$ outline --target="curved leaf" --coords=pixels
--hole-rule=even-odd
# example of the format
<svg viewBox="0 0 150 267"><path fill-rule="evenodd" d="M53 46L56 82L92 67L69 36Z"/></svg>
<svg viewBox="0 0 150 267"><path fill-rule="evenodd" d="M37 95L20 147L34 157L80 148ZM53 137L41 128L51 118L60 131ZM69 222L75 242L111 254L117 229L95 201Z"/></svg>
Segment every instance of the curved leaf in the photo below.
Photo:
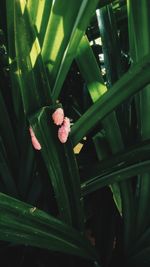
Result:
<svg viewBox="0 0 150 267"><path fill-rule="evenodd" d="M96 260L97 256L95 251L90 244L81 234L59 220L38 209L37 208L1 193L0 194L0 239L2 240L39 247L47 249L54 251L59 251L76 255L81 257Z"/></svg>

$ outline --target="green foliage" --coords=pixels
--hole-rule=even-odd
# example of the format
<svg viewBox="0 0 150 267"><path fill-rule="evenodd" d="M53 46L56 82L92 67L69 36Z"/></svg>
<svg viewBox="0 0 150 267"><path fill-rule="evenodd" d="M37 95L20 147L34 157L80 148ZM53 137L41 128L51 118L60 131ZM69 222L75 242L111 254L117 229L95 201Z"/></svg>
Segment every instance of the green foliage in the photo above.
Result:
<svg viewBox="0 0 150 267"><path fill-rule="evenodd" d="M150 198L150 181L149 177L150 165L149 155L150 151L149 101L150 97L149 85L150 49L149 0L141 2L133 0L123 1L54 0L8 0L0 2L0 113L0 242L0 255L6 266L24 266L28 266L30 255L32 266L63 266L67 263L71 266L103 266L107 267L116 266L149 266L150 230L149 202ZM71 130L67 142L62 144L58 138L58 131L59 127L54 124L52 116L57 107L62 107L67 117L71 119ZM29 131L30 125L42 147L40 151L34 149ZM13 261L11 254L15 255Z"/></svg>

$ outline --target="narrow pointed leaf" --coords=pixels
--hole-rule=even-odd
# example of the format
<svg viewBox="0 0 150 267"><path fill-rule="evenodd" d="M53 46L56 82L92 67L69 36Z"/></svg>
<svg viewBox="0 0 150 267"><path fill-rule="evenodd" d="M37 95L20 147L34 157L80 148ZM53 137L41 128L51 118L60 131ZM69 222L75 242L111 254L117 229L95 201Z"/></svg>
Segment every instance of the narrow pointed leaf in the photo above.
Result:
<svg viewBox="0 0 150 267"><path fill-rule="evenodd" d="M127 179L133 176L143 173L145 169L145 171L149 171L150 169L150 162L149 160L136 164L134 164L128 167L122 168L120 168L120 170L112 172L112 173L104 175L99 174L99 177L98 175L92 179L89 179L89 181L85 182L81 185L82 190L82 194L85 195L95 191L98 189L110 184L112 184L115 182L119 182L123 180Z"/></svg>
<svg viewBox="0 0 150 267"><path fill-rule="evenodd" d="M82 186L84 191L84 187L86 191L86 185L85 187L86 181L90 184L90 181L96 184L97 180L99 184L99 185L103 186L110 184L112 184L115 180L115 173L120 176L116 177L117 180L124 179L126 174L127 175L131 175L130 177L132 177L132 172L136 172L138 174L139 171L142 172L145 165L145 169L149 169L148 163L149 161L150 145L149 141L145 141L140 144L131 148L126 151L117 154L111 158L107 160L102 160L101 165L96 163L94 167L93 165L92 171L87 165L86 171L82 173L82 175L85 180L85 181ZM120 175L121 171L123 176ZM112 181L111 178L111 174L112 176ZM89 178L92 177L94 178Z"/></svg>
<svg viewBox="0 0 150 267"><path fill-rule="evenodd" d="M95 57L93 53L86 35L84 35L81 40L77 50L76 59L78 65L81 73L85 80L88 88L88 90L93 102L95 102L107 91L107 87L104 84L103 78L101 77L100 72L99 66L97 64ZM90 65L90 69L89 67Z"/></svg>

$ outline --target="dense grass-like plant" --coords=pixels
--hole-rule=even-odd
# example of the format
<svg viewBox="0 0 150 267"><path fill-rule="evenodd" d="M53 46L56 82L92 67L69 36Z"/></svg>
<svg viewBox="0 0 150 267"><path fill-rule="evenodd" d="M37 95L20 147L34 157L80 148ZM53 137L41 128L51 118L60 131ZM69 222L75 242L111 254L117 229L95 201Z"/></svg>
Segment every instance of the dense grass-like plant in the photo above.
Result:
<svg viewBox="0 0 150 267"><path fill-rule="evenodd" d="M121 266L127 266L145 267L150 265L150 218L149 211L150 189L150 126L149 122L150 80L150 41L149 0L126 0L106 0L68 0L2 0L0 4L0 128L0 251L2 266L20 267L29 265L41 267L52 266L98 266L102 267ZM58 114L52 115L59 108ZM63 109L64 113L59 116ZM70 130L69 119L71 124Z"/></svg>

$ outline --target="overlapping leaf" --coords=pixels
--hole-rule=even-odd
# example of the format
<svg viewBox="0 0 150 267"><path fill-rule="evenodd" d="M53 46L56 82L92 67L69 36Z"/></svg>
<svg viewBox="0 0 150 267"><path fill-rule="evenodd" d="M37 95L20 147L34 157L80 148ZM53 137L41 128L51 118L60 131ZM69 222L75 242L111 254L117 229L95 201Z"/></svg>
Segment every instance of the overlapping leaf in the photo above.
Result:
<svg viewBox="0 0 150 267"><path fill-rule="evenodd" d="M73 229L59 220L54 218L46 213L32 206L18 200L10 197L4 194L0 193L0 239L2 240L39 247L40 247L54 251L59 251L76 255L82 257L95 260L97 256L94 250L91 246L89 242L85 240L83 236Z"/></svg>
<svg viewBox="0 0 150 267"><path fill-rule="evenodd" d="M44 62L47 66L50 77L49 78L51 87L53 91L53 99L56 101L59 96L61 89L63 83L70 66L75 56L76 50L81 39L88 25L89 21L95 10L98 3L97 0L92 1L83 0L85 1L78 0L75 2L72 0L68 2L67 0L64 1L56 0L53 4L51 11L51 15L48 24L47 30L46 32L42 49L42 54ZM74 12L70 12L71 9Z"/></svg>
<svg viewBox="0 0 150 267"><path fill-rule="evenodd" d="M54 109L49 107L40 109L40 111L30 118L30 122L42 146L42 154L46 164L52 184L53 185L59 209L60 216L63 220L69 224L73 224L77 229L83 230L83 213L81 208L80 195L80 183L78 171L73 153L73 150L69 141L64 145L59 141L57 132L59 128L55 126L51 118L52 113Z"/></svg>
<svg viewBox="0 0 150 267"><path fill-rule="evenodd" d="M72 130L71 136L73 144L74 145L76 145L93 127L107 115L120 104L126 99L128 98L140 90L144 86L148 84L150 80L149 73L149 71L150 55L146 56L129 71L120 78L120 80L114 84L110 91L106 92L104 96L102 97L88 109L82 117L73 125ZM83 126L84 124L84 127L80 127Z"/></svg>

